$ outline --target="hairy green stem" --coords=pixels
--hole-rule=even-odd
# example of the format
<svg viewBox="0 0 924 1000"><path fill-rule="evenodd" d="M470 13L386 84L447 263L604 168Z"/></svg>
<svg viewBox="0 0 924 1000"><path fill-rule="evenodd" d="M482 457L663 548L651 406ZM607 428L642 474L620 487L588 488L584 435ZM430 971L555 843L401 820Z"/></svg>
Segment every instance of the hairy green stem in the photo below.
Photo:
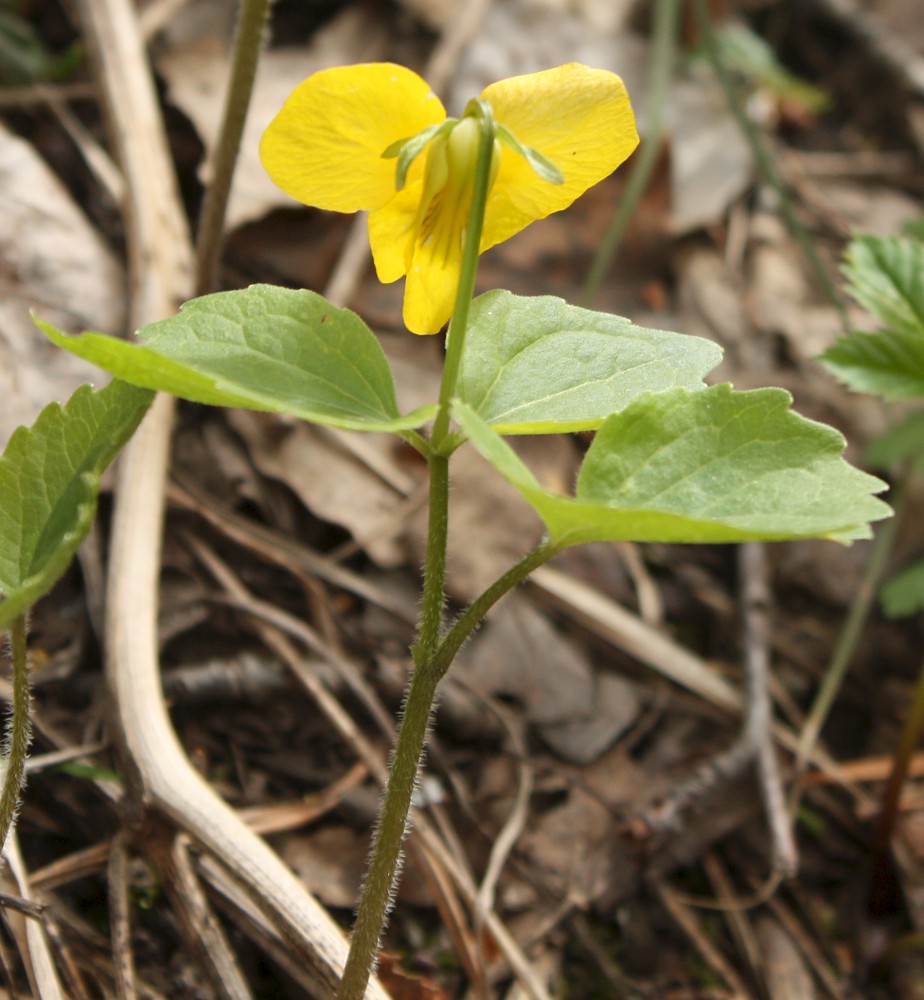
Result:
<svg viewBox="0 0 924 1000"><path fill-rule="evenodd" d="M429 503L428 542L426 552L420 621L416 640L412 648L415 663L418 667L431 656L439 641L442 629L445 601L444 593L448 535L449 471L449 457L432 452L429 457Z"/></svg>
<svg viewBox="0 0 924 1000"><path fill-rule="evenodd" d="M241 0L232 55L231 75L227 89L221 129L211 162L212 176L206 192L200 216L196 242L196 271L195 294L199 296L215 290L219 283L219 267L224 231L224 223L231 186L260 56L271 0Z"/></svg>
<svg viewBox="0 0 924 1000"><path fill-rule="evenodd" d="M664 142L664 115L670 83L673 77L679 7L679 0L657 0L654 11L646 112L645 134L625 190L597 252L581 293L580 304L586 306L590 304L599 289L628 226L649 184Z"/></svg>
<svg viewBox="0 0 924 1000"><path fill-rule="evenodd" d="M781 214L790 232L796 239L819 284L837 311L846 330L848 325L846 309L843 299L820 257L811 236L794 209L792 193L779 175L772 156L761 139L740 98L735 82L722 59L706 0L694 0L694 6L703 39L705 53L724 92L728 106L750 148L759 172L765 181L777 194Z"/></svg>
<svg viewBox="0 0 924 1000"><path fill-rule="evenodd" d="M350 954L338 994L338 1000L362 1000L393 893L393 886L407 826L412 796L420 766L438 684L449 668L459 650L493 605L537 568L557 553L560 548L547 541L531 551L500 577L464 611L439 645L431 659L416 666L406 697L400 729L390 767L388 783L381 810L363 890L363 895L352 937ZM369 961L363 975L356 973L361 957ZM351 967L354 953L358 956Z"/></svg>
<svg viewBox="0 0 924 1000"><path fill-rule="evenodd" d="M441 385L438 410L428 448L430 478L429 519L420 626L412 651L415 665L405 703L362 891L345 968L337 995L338 1000L362 1000L375 962L378 946L393 895L413 792L425 747L426 735L438 684L449 664L439 669L434 664L443 626L446 555L448 535L449 458L455 446L455 436L449 432L451 402L454 396L477 271L483 222L490 186L494 139L493 119L488 106L480 103L476 110L481 129L470 211L465 233L461 267L453 315L447 335L447 350Z"/></svg>
<svg viewBox="0 0 924 1000"><path fill-rule="evenodd" d="M547 540L530 552L506 572L477 598L469 606L459 617L441 642L433 658L433 669L442 677L465 642L497 601L513 588L560 551L560 547Z"/></svg>
<svg viewBox="0 0 924 1000"><path fill-rule="evenodd" d="M450 405L455 393L477 272L484 218L491 181L491 173L495 135L493 117L487 102L478 102L482 131L473 187L472 204L465 233L462 261L453 314L447 334L446 354L439 397L439 408L431 436L431 446L435 452L445 448L449 437Z"/></svg>
<svg viewBox="0 0 924 1000"><path fill-rule="evenodd" d="M3 761L3 785L0 791L0 850L4 846L15 817L24 783L25 764L31 737L29 681L27 635L27 620L25 614L14 621L10 630L13 696L11 714L8 725L8 735Z"/></svg>

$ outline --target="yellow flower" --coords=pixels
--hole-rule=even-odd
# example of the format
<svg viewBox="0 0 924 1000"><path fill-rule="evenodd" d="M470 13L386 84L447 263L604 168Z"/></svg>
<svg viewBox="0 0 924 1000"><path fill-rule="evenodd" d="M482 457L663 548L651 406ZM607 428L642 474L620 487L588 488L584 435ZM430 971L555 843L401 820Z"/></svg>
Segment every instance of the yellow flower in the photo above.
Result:
<svg viewBox="0 0 924 1000"><path fill-rule="evenodd" d="M318 72L299 85L266 130L261 143L261 159L272 180L287 194L308 205L341 212L368 210L370 243L379 280L390 283L405 275L404 321L414 333L436 333L453 311L481 131L474 118L448 119L442 104L418 75L398 65L382 63L341 67ZM567 207L583 192L607 176L632 153L638 142L633 113L621 78L609 72L570 63L557 68L491 84L480 97L489 104L498 128L480 252L510 237L535 221Z"/></svg>

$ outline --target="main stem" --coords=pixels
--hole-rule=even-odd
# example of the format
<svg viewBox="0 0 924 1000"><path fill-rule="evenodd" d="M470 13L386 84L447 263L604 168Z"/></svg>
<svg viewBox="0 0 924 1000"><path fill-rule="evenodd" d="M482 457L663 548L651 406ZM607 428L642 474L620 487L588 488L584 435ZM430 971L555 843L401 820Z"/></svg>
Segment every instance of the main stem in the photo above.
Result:
<svg viewBox="0 0 924 1000"><path fill-rule="evenodd" d="M25 765L31 736L27 630L27 621L24 614L13 622L10 629L10 649L11 653L13 692L11 717L9 721L7 743L3 757L2 791L0 791L0 850L4 846L15 817L24 781Z"/></svg>
<svg viewBox="0 0 924 1000"><path fill-rule="evenodd" d="M338 1000L363 1000L391 903L416 780L420 766L437 687L448 665L436 662L443 628L446 554L448 533L449 459L454 446L449 431L451 402L455 393L477 269L483 223L489 189L495 130L489 106L481 103L474 109L482 125L469 217L465 232L462 261L453 315L447 335L447 346L437 414L429 442L430 504L421 616L416 640L412 648L414 666L396 742L343 976L337 995Z"/></svg>

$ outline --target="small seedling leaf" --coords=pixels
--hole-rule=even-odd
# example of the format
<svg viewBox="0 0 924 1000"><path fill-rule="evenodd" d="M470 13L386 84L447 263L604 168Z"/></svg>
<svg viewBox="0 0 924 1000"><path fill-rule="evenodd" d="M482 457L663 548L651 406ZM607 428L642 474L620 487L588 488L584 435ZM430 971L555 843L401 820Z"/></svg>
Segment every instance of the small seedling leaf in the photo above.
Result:
<svg viewBox="0 0 924 1000"><path fill-rule="evenodd" d="M918 561L907 567L890 579L881 589L880 600L883 611L886 616L893 619L908 617L924 610L924 560Z"/></svg>
<svg viewBox="0 0 924 1000"><path fill-rule="evenodd" d="M924 333L895 330L885 330L878 333L854 331L838 339L818 360L841 382L854 391L875 394L889 400L900 400L924 398Z"/></svg>
<svg viewBox="0 0 924 1000"><path fill-rule="evenodd" d="M0 628L5 628L49 590L65 570L93 521L101 474L135 430L154 394L121 381L114 381L96 393L87 385L78 388L64 407L55 402L45 408L31 427L20 427L11 438L0 461L0 591Z"/></svg>
<svg viewBox="0 0 924 1000"><path fill-rule="evenodd" d="M924 398L924 243L913 237L881 237L866 235L853 239L848 249L844 269L850 294L876 317L883 327L878 333L854 331L840 338L819 359L840 381L855 391L875 394L891 400Z"/></svg>
<svg viewBox="0 0 924 1000"><path fill-rule="evenodd" d="M883 237L864 235L854 239L848 248L844 268L850 294L876 317L882 326L887 330L924 337L924 242L913 237Z"/></svg>

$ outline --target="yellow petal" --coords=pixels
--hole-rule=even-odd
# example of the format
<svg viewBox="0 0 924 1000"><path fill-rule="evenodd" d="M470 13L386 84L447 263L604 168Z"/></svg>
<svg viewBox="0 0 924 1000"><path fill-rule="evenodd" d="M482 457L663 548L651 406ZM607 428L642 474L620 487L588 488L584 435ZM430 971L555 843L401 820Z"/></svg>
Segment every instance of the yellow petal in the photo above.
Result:
<svg viewBox="0 0 924 1000"><path fill-rule="evenodd" d="M277 186L295 199L311 206L343 212L380 208L395 195L395 159L382 159L381 154L392 143L445 120L445 109L424 80L406 68L388 62L332 68L314 74L297 87L263 135L260 150L263 165ZM413 163L408 179L409 184L420 172L420 166Z"/></svg>
<svg viewBox="0 0 924 1000"><path fill-rule="evenodd" d="M487 87L481 95L491 104L495 119L507 127L521 143L537 150L553 163L564 176L564 183L555 185L539 177L522 157L504 147L499 174L489 197L482 240L482 251L510 237L531 223L568 206L578 197L609 174L631 154L639 142L632 109L623 81L613 73L573 63L550 70L504 80Z"/></svg>
<svg viewBox="0 0 924 1000"><path fill-rule="evenodd" d="M415 246L413 259L407 274L404 299L403 317L406 328L416 334L436 334L448 320L453 312L459 279L461 260L461 245L456 252L445 253L445 247L434 248L433 243L418 242Z"/></svg>
<svg viewBox="0 0 924 1000"><path fill-rule="evenodd" d="M460 268L461 242L457 253L447 253L447 243L415 241L418 232L414 227L422 185L419 181L411 189L405 188L385 207L369 214L369 236L378 279L387 284L407 274L403 315L405 324L410 331L417 334L437 333L448 319L453 309Z"/></svg>
<svg viewBox="0 0 924 1000"><path fill-rule="evenodd" d="M405 274L408 266L409 243L423 186L420 180L408 183L401 191L396 193L392 190L393 198L381 208L370 213L368 220L369 238L377 275L383 283L393 282Z"/></svg>

